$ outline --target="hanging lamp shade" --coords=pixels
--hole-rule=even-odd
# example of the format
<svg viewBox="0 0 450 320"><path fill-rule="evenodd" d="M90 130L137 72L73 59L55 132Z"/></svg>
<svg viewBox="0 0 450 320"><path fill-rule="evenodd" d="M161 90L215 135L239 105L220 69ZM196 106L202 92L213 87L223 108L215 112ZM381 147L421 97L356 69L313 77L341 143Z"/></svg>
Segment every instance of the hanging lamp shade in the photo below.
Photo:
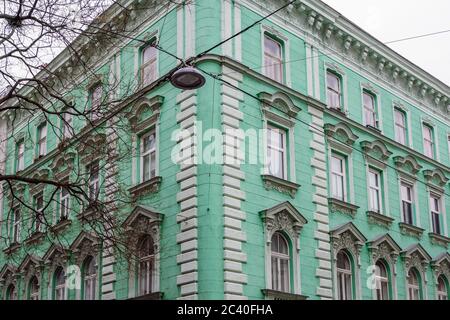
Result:
<svg viewBox="0 0 450 320"><path fill-rule="evenodd" d="M196 89L202 87L205 83L205 78L198 70L191 66L188 66L181 68L173 73L170 80L172 84L176 87L181 89L188 90Z"/></svg>

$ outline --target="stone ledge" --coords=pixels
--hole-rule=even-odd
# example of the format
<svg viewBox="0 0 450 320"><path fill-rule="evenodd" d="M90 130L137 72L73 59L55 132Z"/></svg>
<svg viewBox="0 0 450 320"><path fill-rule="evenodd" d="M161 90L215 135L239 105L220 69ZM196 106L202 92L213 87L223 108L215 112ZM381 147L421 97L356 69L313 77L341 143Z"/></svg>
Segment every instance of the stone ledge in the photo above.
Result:
<svg viewBox="0 0 450 320"><path fill-rule="evenodd" d="M4 249L3 248L3 252L7 255L11 255L15 252L21 247L20 243L12 243L10 246Z"/></svg>
<svg viewBox="0 0 450 320"><path fill-rule="evenodd" d="M373 211L367 211L367 216L369 220L369 223L376 224L386 228L389 228L392 224L394 220L394 218L389 217L383 214L378 213Z"/></svg>
<svg viewBox="0 0 450 320"><path fill-rule="evenodd" d="M270 289L263 289L261 290L266 300L307 300L308 298L307 296L285 292L282 292Z"/></svg>
<svg viewBox="0 0 450 320"><path fill-rule="evenodd" d="M77 215L78 220L84 223L92 221L96 216L97 218L98 213L93 207L89 206L86 208L83 211Z"/></svg>
<svg viewBox="0 0 450 320"><path fill-rule="evenodd" d="M450 238L443 235L437 234L432 232L428 234L430 239L433 244L439 245L444 247L447 248L449 243L450 243Z"/></svg>
<svg viewBox="0 0 450 320"><path fill-rule="evenodd" d="M266 190L270 190L271 189L276 190L279 192L284 193L294 198L300 186L300 185L280 178L270 175L262 175L262 177Z"/></svg>
<svg viewBox="0 0 450 320"><path fill-rule="evenodd" d="M328 198L329 210L334 213L340 213L348 215L352 217L353 218L355 217L359 208L360 207L334 198Z"/></svg>
<svg viewBox="0 0 450 320"><path fill-rule="evenodd" d="M72 224L72 222L70 219L66 218L62 219L58 222L58 223L51 227L51 231L56 234L63 232L66 228Z"/></svg>
<svg viewBox="0 0 450 320"><path fill-rule="evenodd" d="M127 299L130 300L162 300L164 293L160 292L154 292L156 293L152 293L140 296L133 298Z"/></svg>
<svg viewBox="0 0 450 320"><path fill-rule="evenodd" d="M162 177L158 176L157 176L153 178L140 184L130 188L128 190L133 198L135 199L145 194L151 193L155 193L159 191L160 185L162 181Z"/></svg>
<svg viewBox="0 0 450 320"><path fill-rule="evenodd" d="M422 228L409 224L401 222L397 225L399 225L400 230L403 235L406 235L418 238L419 239L421 238L423 233L425 230Z"/></svg>
<svg viewBox="0 0 450 320"><path fill-rule="evenodd" d="M24 241L24 244L29 245L36 244L42 241L45 235L45 234L39 231L38 231L36 232L35 232L28 238Z"/></svg>

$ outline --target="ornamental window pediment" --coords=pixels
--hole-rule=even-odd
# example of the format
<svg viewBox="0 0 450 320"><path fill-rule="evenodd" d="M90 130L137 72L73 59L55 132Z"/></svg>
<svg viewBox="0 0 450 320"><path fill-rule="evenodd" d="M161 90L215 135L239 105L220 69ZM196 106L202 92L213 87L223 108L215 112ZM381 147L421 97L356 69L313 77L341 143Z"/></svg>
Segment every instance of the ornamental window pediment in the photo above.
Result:
<svg viewBox="0 0 450 320"><path fill-rule="evenodd" d="M357 141L359 137L355 134L353 132L347 124L342 122L335 125L329 124L325 124L325 132L328 138L328 142L330 143L333 148L337 149L349 154L353 151L352 146Z"/></svg>
<svg viewBox="0 0 450 320"><path fill-rule="evenodd" d="M411 268L415 268L423 274L427 269L427 267L430 262L432 258L420 244L416 244L409 247L402 252L402 257L404 261L405 270L407 275Z"/></svg>
<svg viewBox="0 0 450 320"><path fill-rule="evenodd" d="M349 252L357 258L359 257L361 250L367 240L365 236L360 232L352 222L350 222L330 231L330 234L332 242L333 252L333 259L336 260L338 254L341 250L345 250Z"/></svg>
<svg viewBox="0 0 450 320"><path fill-rule="evenodd" d="M142 206L137 206L123 223L127 238L131 248L137 248L139 240L142 236L149 235L151 236L156 247L159 245L160 235L160 227L164 217L164 215L154 210L154 209Z"/></svg>
<svg viewBox="0 0 450 320"><path fill-rule="evenodd" d="M449 180L441 169L437 169L433 170L424 170L423 174L427 182L427 183L435 185L439 187L444 187Z"/></svg>
<svg viewBox="0 0 450 320"><path fill-rule="evenodd" d="M93 234L85 231L82 231L70 246L70 250L75 257L76 262L78 265L82 265L86 258L90 256L95 257L98 255L100 248L100 244L97 237Z"/></svg>
<svg viewBox="0 0 450 320"><path fill-rule="evenodd" d="M411 175L416 175L422 168L422 167L413 156L407 155L409 156L404 157L398 156L393 159L395 164L397 168L398 169Z"/></svg>
<svg viewBox="0 0 450 320"><path fill-rule="evenodd" d="M17 281L17 268L9 264L6 264L3 268L0 273L0 281L3 286L3 287L7 287L11 284L15 285Z"/></svg>
<svg viewBox="0 0 450 320"><path fill-rule="evenodd" d="M443 275L444 276L448 279L450 279L450 255L448 252L444 252L433 259L431 265L433 269L435 276L436 279Z"/></svg>
<svg viewBox="0 0 450 320"><path fill-rule="evenodd" d="M372 240L368 242L368 246L371 253L371 256L374 262L378 261L378 260L382 259L386 261L391 264L395 264L402 249L394 240L389 234L385 234Z"/></svg>
<svg viewBox="0 0 450 320"><path fill-rule="evenodd" d="M151 98L147 98L145 97L138 100L132 107L130 111L126 115L130 123L132 131L137 133L147 129L155 123L159 117L161 108L164 102L164 97L159 95Z"/></svg>
<svg viewBox="0 0 450 320"><path fill-rule="evenodd" d="M377 140L372 142L367 141L363 141L361 142L361 146L368 162L374 162L379 165L381 164L384 165L388 162L387 161L392 154L392 152L388 150L387 146L381 141Z"/></svg>
<svg viewBox="0 0 450 320"><path fill-rule="evenodd" d="M60 179L67 177L70 173L74 166L75 159L76 157L76 153L72 151L61 153L54 158L52 162L49 166L54 176Z"/></svg>
<svg viewBox="0 0 450 320"><path fill-rule="evenodd" d="M83 163L91 163L97 159L101 158L104 153L106 139L106 135L103 133L95 133L90 135L82 142L78 145L77 150L80 157L80 161Z"/></svg>
<svg viewBox="0 0 450 320"><path fill-rule="evenodd" d="M290 118L295 118L301 109L295 105L291 99L287 94L280 92L273 94L271 94L264 92L258 94L258 96L262 102L262 109L264 113L276 113L277 111L288 116Z"/></svg>

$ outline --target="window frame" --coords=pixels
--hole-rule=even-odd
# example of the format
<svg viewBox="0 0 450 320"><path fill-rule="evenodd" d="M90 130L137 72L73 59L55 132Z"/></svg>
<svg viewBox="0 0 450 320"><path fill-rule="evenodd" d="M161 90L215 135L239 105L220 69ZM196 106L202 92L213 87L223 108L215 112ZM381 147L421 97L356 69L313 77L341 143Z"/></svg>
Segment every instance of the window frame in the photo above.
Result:
<svg viewBox="0 0 450 320"><path fill-rule="evenodd" d="M441 300L441 301L445 300L449 300L449 287L447 279L442 274L438 276L436 287L436 292L437 300ZM442 281L443 287L443 291L440 287L440 281Z"/></svg>
<svg viewBox="0 0 450 320"><path fill-rule="evenodd" d="M409 131L408 124L408 117L406 112L398 107L394 107L394 140L399 143L406 146L410 146L409 136L408 135ZM404 123L400 125L397 121L397 114L401 115L403 119ZM404 142L400 141L399 136L399 130L403 133L404 137Z"/></svg>
<svg viewBox="0 0 450 320"><path fill-rule="evenodd" d="M284 53L284 49L283 42L276 38L278 37L272 35L268 32L263 32L263 38L262 42L263 46L262 50L263 54L263 74L270 79L279 83L284 84L285 82L285 76ZM267 52L266 40L270 41L278 46L280 53L279 57L274 56ZM279 65L279 73L280 79L277 79L275 75L276 73L272 75L269 74L269 71L274 71L277 65ZM270 65L265 62L268 60L272 61Z"/></svg>
<svg viewBox="0 0 450 320"><path fill-rule="evenodd" d="M336 257L336 274L337 284L338 300L354 300L354 269L352 257L349 254L345 249L341 249L338 253ZM349 269L343 269L338 267L339 263L339 254L342 253L348 261ZM344 291L344 282L345 284L345 288L349 288L350 292L346 292L344 298L342 295Z"/></svg>
<svg viewBox="0 0 450 320"><path fill-rule="evenodd" d="M348 202L348 194L347 190L348 176L347 172L348 170L348 161L347 156L341 155L335 152L332 152L331 155L330 169L331 179L330 184L331 182L331 190L332 194L331 194L333 198L344 202ZM336 197L335 194L333 179L334 175L338 173L333 171L333 158L335 158L341 161L342 167L342 172L340 176L341 176L342 180L342 197L341 199Z"/></svg>
<svg viewBox="0 0 450 320"><path fill-rule="evenodd" d="M47 153L47 141L48 129L47 122L43 122L37 126L37 157L38 159L45 156ZM45 134L43 137L42 133L42 131L43 133L45 128Z"/></svg>
<svg viewBox="0 0 450 320"><path fill-rule="evenodd" d="M422 300L423 298L422 286L421 281L421 276L420 272L413 267L408 270L407 277L407 296L408 300L416 301L417 300ZM414 274L416 279L417 279L417 284L412 284L411 281L411 275ZM415 297L417 294L417 299L412 299L414 294Z"/></svg>
<svg viewBox="0 0 450 320"><path fill-rule="evenodd" d="M60 266L55 269L53 277L53 285L52 300L59 301L63 301L67 299L66 292L66 284L65 286L66 278L66 273L63 267ZM62 275L62 283L59 283L58 279L58 275ZM61 295L62 299L58 299L58 295Z"/></svg>
<svg viewBox="0 0 450 320"><path fill-rule="evenodd" d="M60 188L59 210L58 221L66 220L69 216L70 208L70 193L67 188L63 187ZM64 183L69 183L68 179L65 179ZM64 191L66 191L66 194L64 194ZM62 213L65 212L65 214Z"/></svg>
<svg viewBox="0 0 450 320"><path fill-rule="evenodd" d="M28 287L29 285L28 292L28 300L35 301L40 300L40 287L39 278L38 280L37 276L34 276L29 280ZM34 279L35 281L36 279L36 287L35 284ZM33 289L36 289L36 291L33 291Z"/></svg>
<svg viewBox="0 0 450 320"><path fill-rule="evenodd" d="M25 168L25 142L23 138L16 143L16 166L15 171L16 173L24 170Z"/></svg>
<svg viewBox="0 0 450 320"><path fill-rule="evenodd" d="M379 259L379 260L376 261L375 265L376 269L376 273L375 273L377 284L375 290L375 294L376 300L391 300L391 294L392 286L390 270L389 269L387 263ZM381 269L379 266L380 264L383 268L386 274L386 276L382 276L381 273ZM387 296L385 297L383 293L384 292L383 287L383 285L385 285L386 291Z"/></svg>
<svg viewBox="0 0 450 320"><path fill-rule="evenodd" d="M413 226L417 224L415 220L416 201L415 186L415 185L409 182L404 180L400 180L400 198L402 219L401 221L409 225L413 225ZM408 203L411 207L411 222L407 221L404 210L404 202ZM403 199L403 194L402 189L404 187L409 189L411 200Z"/></svg>
<svg viewBox="0 0 450 320"><path fill-rule="evenodd" d="M142 88L149 85L158 79L159 72L158 71L158 49L154 46L157 40L155 36L149 42L140 48L139 59L139 82ZM147 68L152 66L154 63L154 69L153 67L154 72L153 77L155 78L150 78L150 82L146 83L145 78L145 74L144 72ZM146 50L153 48L154 56L148 61L144 61L145 55Z"/></svg>
<svg viewBox="0 0 450 320"><path fill-rule="evenodd" d="M99 196L100 192L100 159L99 161L98 159L93 161L86 166L86 171L88 175L88 181L87 185L88 189L88 193L90 200L97 200ZM92 198L91 188L94 184L95 188L95 196L96 197ZM96 178L94 180L93 177L93 172L97 173L96 174ZM97 167L96 171L93 171L92 167Z"/></svg>
<svg viewBox="0 0 450 320"><path fill-rule="evenodd" d="M104 93L103 82L99 81L92 84L89 89L89 101L90 113L91 111L90 117L91 121L95 121L101 118L101 114L100 111L102 103L102 101ZM99 95L96 99L95 95L98 89L99 91Z"/></svg>
<svg viewBox="0 0 450 320"><path fill-rule="evenodd" d="M66 140L70 139L74 136L73 119L73 115L69 113L65 112L62 117L61 121L62 133L62 140Z"/></svg>
<svg viewBox="0 0 450 320"><path fill-rule="evenodd" d="M97 296L97 289L98 269L96 260L93 256L89 255L83 262L82 278L83 290L83 300L90 300L88 301L96 300ZM89 274L91 264L93 264L93 268L94 272ZM88 291L87 290L87 288L91 289Z"/></svg>
<svg viewBox="0 0 450 320"><path fill-rule="evenodd" d="M369 126L376 129L381 130L381 126L380 124L379 117L378 98L376 94L370 90L363 88L362 93L363 118L363 122L365 126ZM365 100L364 97L366 96L370 97L373 103L373 108L371 109L365 104ZM368 123L367 114L369 111L372 115L374 120L374 124Z"/></svg>
<svg viewBox="0 0 450 320"><path fill-rule="evenodd" d="M156 260L155 262L156 253L154 247L155 240L152 236L148 235L140 240L138 249L139 255L137 263L136 277L137 285L137 296L144 296L155 292L156 283L155 279L156 275ZM142 248L147 241L153 246L144 256L141 256ZM142 279L146 280L145 281L145 287L142 287ZM142 272L142 266L145 265L145 273Z"/></svg>
<svg viewBox="0 0 450 320"><path fill-rule="evenodd" d="M429 209L431 221L431 226L432 232L436 234L443 235L442 230L443 232L443 220L442 222L444 211L443 213L442 198L444 196L433 192L430 192L429 197ZM434 215L438 215L439 227L439 232L437 232L435 224ZM438 210L439 211L435 211L435 208L433 208L434 201L431 200L437 200Z"/></svg>
<svg viewBox="0 0 450 320"><path fill-rule="evenodd" d="M281 232L277 231L272 235L271 242L272 245L274 237L279 237L283 241L286 246L288 252L287 254L279 252L274 252L271 245L270 251L272 253L270 254L271 264L271 271L272 277L271 289L280 292L291 293L291 262L290 245L288 240ZM281 265L281 261L287 262L287 272L284 279L282 278ZM277 281L275 281L273 277L274 271L274 259L277 265L277 270L281 271L277 275ZM279 287L275 288L274 283L278 283ZM286 286L285 290L281 290L283 285Z"/></svg>
<svg viewBox="0 0 450 320"><path fill-rule="evenodd" d="M148 181L157 176L157 167L158 167L157 163L158 139L156 127L153 125L149 130L139 136L139 154L140 172L139 177L140 175L140 182L143 183ZM144 142L145 138L147 138L152 135L154 135L154 145L153 149L150 149L144 152L144 146L145 146ZM145 173L144 168L145 163L144 162L144 158L149 155L149 177L146 179L144 176ZM151 163L152 165L152 155L154 155L154 160L153 167L154 175L151 174L152 170Z"/></svg>
<svg viewBox="0 0 450 320"><path fill-rule="evenodd" d="M326 93L327 105L330 109L344 111L344 103L343 99L344 97L343 90L344 92L343 78L340 74L330 68L326 68ZM330 90L333 93L338 95L339 106L337 108L332 106L329 98L329 94ZM330 75L335 78L336 78L338 83L339 91L337 92L332 88L329 85L329 84L328 80Z"/></svg>
<svg viewBox="0 0 450 320"><path fill-rule="evenodd" d="M34 232L41 232L43 231L43 227L44 221L41 221L41 218L44 214L44 210L45 206L44 201L45 197L44 192L43 190L37 193L33 196L34 210L35 217L34 224ZM39 202L41 201L42 203Z"/></svg>
<svg viewBox="0 0 450 320"><path fill-rule="evenodd" d="M266 127L267 131L266 144L266 155L267 159L266 164L268 174L275 177L285 180L289 180L288 155L287 153L291 150L288 146L288 141L287 137L289 133L287 129L276 125L269 121ZM282 168L283 168L281 177L276 175L271 172L270 168L271 158L269 155L269 149L274 149L278 152L282 152ZM282 140L283 147L282 148L269 146L269 135L272 130L281 132Z"/></svg>
<svg viewBox="0 0 450 320"><path fill-rule="evenodd" d="M423 140L422 142L423 150L423 154L427 157L431 158L432 159L436 159L436 139L434 133L434 127L431 125L423 122L422 127L422 136ZM427 151L426 146L428 142L430 145L431 151L431 155L428 155L426 149ZM425 136L425 130L428 129L430 134L430 139L432 140L428 140Z"/></svg>
<svg viewBox="0 0 450 320"><path fill-rule="evenodd" d="M384 181L382 175L383 175L383 171L381 171L375 168L371 167L369 167L368 172L368 179L369 201L369 211L372 211L381 214L383 213L384 206L383 199L383 190L384 186L383 185ZM377 211L372 205L373 203L372 194L371 190L375 188L371 186L370 179L371 181L370 176L371 173L376 175L378 180L378 187L374 189L377 191L378 197L378 205L379 207Z"/></svg>

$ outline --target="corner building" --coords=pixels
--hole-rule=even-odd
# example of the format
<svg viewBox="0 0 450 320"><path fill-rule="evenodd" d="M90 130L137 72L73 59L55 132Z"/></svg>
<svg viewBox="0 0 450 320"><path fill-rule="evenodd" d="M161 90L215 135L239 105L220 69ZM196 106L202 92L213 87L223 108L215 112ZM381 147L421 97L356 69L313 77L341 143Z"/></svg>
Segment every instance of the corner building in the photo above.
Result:
<svg viewBox="0 0 450 320"><path fill-rule="evenodd" d="M84 44L83 51L95 57L97 74L95 81L86 75L85 84L67 93L76 105L93 105L98 95L128 98L118 105L119 114L96 126L88 126L84 119L73 118L74 135L98 147L93 151L74 143L65 150L42 114L14 116L11 112L3 112L1 121L7 157L2 170L27 176L74 179L75 171L94 172L85 184L99 189L99 197L115 204L108 213L135 235L132 245L138 249L138 261L132 262L115 252L113 244L98 240L85 220L96 216L67 195L60 193L59 204L69 198L67 213L56 204L44 213L55 224L51 231L64 240L62 245L45 236L51 230L40 230L30 235L22 222L30 211L13 201L9 187L3 186L1 230L0 275L0 294L3 299L316 299L391 299L447 300L450 288L449 222L450 208L450 87L388 48L321 1L302 0L295 3L195 60L196 67L206 72L206 84L197 90L183 91L162 80L180 63L176 58L150 46L157 40L163 49L184 60L194 57L288 3L280 0L197 0L147 9L141 1L123 1L131 14L123 21L123 6L114 5L104 14L112 24L123 25L134 33L111 47L97 47L92 43ZM51 196L52 187L41 185L14 184L14 191L31 204ZM220 151L225 160L211 164L200 159L211 140L203 135L209 128L221 131ZM258 151L271 165L248 163L255 154L248 132L266 132ZM69 289L63 282L72 266L81 268L81 288ZM48 66L59 73L71 73L64 62L71 58L67 50ZM192 139L186 146L172 138L176 129L186 129ZM188 161L173 163L172 150L185 147ZM110 128L122 120L130 125L113 132ZM135 84L131 93L126 85L113 87L112 81ZM117 157L131 146L130 157Z"/></svg>

